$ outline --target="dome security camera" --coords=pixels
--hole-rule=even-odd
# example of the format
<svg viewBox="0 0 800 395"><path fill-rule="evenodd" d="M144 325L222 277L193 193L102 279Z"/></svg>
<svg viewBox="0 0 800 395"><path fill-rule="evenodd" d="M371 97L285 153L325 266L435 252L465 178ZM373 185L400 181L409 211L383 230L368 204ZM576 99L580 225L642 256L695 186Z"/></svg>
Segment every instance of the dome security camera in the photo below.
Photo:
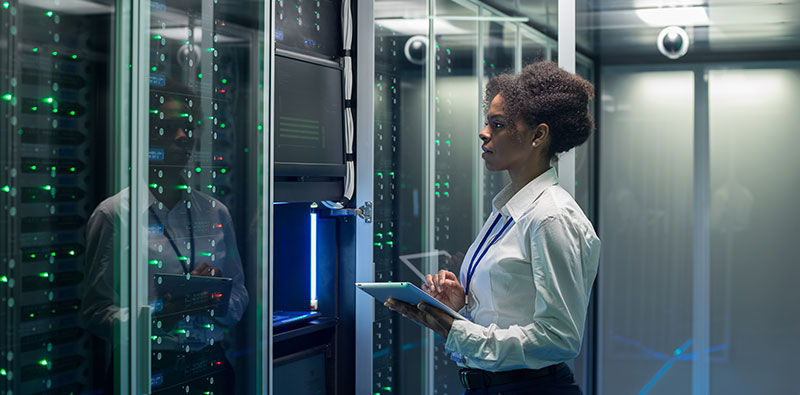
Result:
<svg viewBox="0 0 800 395"><path fill-rule="evenodd" d="M657 46L661 54L670 59L678 59L686 54L690 45L688 34L686 32L683 28L676 26L670 26L663 29L658 36L657 42Z"/></svg>
<svg viewBox="0 0 800 395"><path fill-rule="evenodd" d="M427 49L429 41L427 37L421 35L417 35L409 38L406 42L404 48L404 54L407 60L413 64L420 65L424 65L427 54Z"/></svg>

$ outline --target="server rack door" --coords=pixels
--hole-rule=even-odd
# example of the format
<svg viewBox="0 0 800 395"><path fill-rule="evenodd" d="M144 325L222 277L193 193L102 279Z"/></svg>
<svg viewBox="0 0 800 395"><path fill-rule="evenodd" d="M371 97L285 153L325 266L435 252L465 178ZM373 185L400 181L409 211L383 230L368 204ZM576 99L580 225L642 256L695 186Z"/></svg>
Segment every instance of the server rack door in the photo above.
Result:
<svg viewBox="0 0 800 395"><path fill-rule="evenodd" d="M263 248L263 170L263 106L264 3L244 1L190 0L171 1L151 0L144 28L148 39L143 58L138 60L150 73L142 102L148 106L145 127L147 156L146 172L134 186L142 198L136 206L147 228L137 265L147 266L139 272L140 292L146 292L150 314L144 315L149 353L143 356L143 375L149 375L149 390L153 393L253 393L262 391L262 353L265 336L261 317L264 269Z"/></svg>
<svg viewBox="0 0 800 395"><path fill-rule="evenodd" d="M97 392L121 385L120 366L112 364L124 342L121 319L128 307L115 282L116 278L92 269L92 261L106 267L127 268L125 257L128 246L125 217L112 214L120 205L103 199L127 186L125 171L130 166L125 155L121 155L120 144L128 132L117 127L120 113L114 79L122 79L115 57L121 27L116 25L114 1L98 1L90 3L14 1L4 1L0 10L0 67L2 100L0 104L0 168L0 205L3 211L0 217L0 315L4 333L0 340L0 393L76 393Z"/></svg>
<svg viewBox="0 0 800 395"><path fill-rule="evenodd" d="M429 44L427 2L414 0L405 2L400 8L397 2L376 1L374 5L375 24L374 141L374 200L373 243L374 281L419 281L413 271L400 259L404 256L419 254L429 247L425 238L425 213L430 209L426 204L425 195L428 191L426 169L428 99L426 62ZM372 394L422 394L426 375L419 367L427 363L426 346L426 333L416 325L390 311L381 304L375 304L374 322L372 322ZM405 259L416 271L423 270L422 259Z"/></svg>

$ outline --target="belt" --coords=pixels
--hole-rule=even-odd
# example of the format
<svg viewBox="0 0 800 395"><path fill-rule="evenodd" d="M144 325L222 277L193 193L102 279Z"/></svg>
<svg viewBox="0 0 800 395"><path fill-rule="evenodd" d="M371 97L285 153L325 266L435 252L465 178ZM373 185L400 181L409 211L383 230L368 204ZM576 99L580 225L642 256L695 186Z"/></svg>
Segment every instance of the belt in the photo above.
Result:
<svg viewBox="0 0 800 395"><path fill-rule="evenodd" d="M567 365L563 362L558 364L539 369L524 369L496 372L467 368L462 368L459 373L461 383L467 390L471 390L523 381L553 374L559 369Z"/></svg>

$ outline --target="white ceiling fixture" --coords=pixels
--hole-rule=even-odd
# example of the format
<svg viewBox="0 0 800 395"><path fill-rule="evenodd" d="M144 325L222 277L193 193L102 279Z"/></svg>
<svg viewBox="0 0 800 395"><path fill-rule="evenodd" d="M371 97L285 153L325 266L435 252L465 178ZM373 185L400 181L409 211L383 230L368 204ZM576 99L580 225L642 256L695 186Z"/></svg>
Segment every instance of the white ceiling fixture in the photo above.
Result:
<svg viewBox="0 0 800 395"><path fill-rule="evenodd" d="M675 26L706 26L710 25L706 7L670 7L668 8L659 8L637 9L636 14L641 20L650 26L658 27Z"/></svg>

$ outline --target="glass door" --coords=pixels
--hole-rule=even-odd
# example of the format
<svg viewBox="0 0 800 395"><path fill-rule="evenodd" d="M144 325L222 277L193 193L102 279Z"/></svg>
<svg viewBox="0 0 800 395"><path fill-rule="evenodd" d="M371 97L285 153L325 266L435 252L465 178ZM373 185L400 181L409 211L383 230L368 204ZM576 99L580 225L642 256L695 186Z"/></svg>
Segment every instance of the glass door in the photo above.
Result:
<svg viewBox="0 0 800 395"><path fill-rule="evenodd" d="M140 234L141 250L136 261L141 292L145 292L149 311L142 315L150 353L143 356L150 365L140 374L149 375L151 393L260 393L261 340L265 337L260 320L263 268L263 164L263 112L261 108L263 89L263 4L243 1L191 0L176 2L150 1L147 31L147 58L139 60L149 74L143 104L147 105L142 147L146 147L146 164L135 185L139 218L146 226L146 234Z"/></svg>

